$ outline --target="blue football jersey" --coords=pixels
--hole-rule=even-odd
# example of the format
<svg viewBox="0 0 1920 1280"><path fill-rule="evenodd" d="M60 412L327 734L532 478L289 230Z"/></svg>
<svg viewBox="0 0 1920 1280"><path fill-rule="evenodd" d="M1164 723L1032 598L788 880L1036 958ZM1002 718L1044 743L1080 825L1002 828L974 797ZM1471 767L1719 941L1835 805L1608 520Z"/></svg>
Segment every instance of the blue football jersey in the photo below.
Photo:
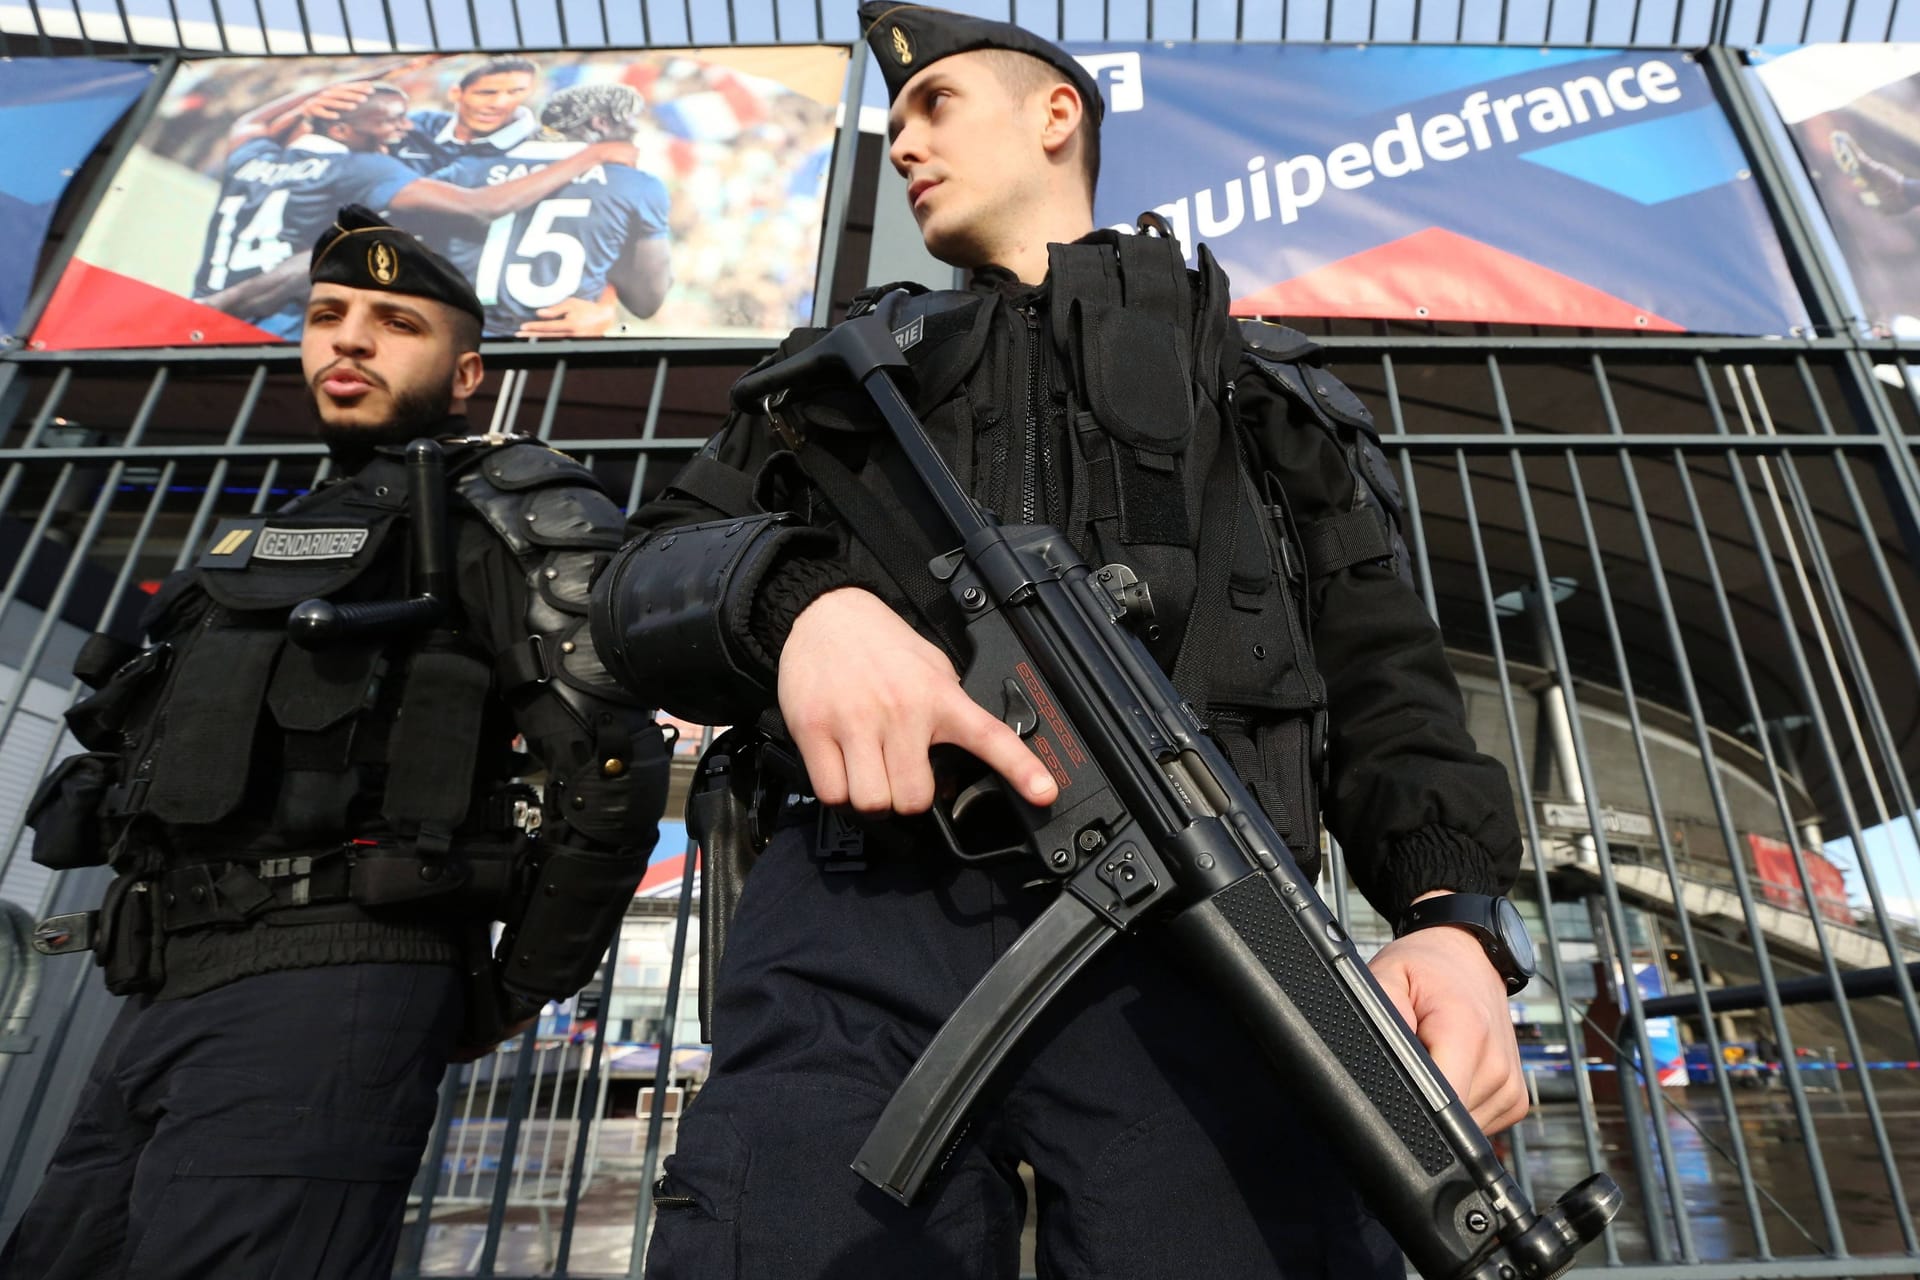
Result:
<svg viewBox="0 0 1920 1280"><path fill-rule="evenodd" d="M358 203L383 212L397 193L419 177L412 169L382 152L354 152L330 139L311 134L285 146L265 137L244 143L229 156L214 213L208 225L193 296L203 297L272 269L296 253L308 250L345 204ZM284 335L281 327L261 324L262 317L244 317ZM301 306L294 304L294 327L297 332Z"/></svg>
<svg viewBox="0 0 1920 1280"><path fill-rule="evenodd" d="M461 157L474 153L494 156L522 143L538 131L539 125L528 108L520 107L508 121L493 133L466 142L453 137L454 115L446 110L420 109L408 113L412 127L393 147L393 155L419 173L434 173Z"/></svg>
<svg viewBox="0 0 1920 1280"><path fill-rule="evenodd" d="M490 223L482 237L460 236L448 243L447 256L473 283L486 310L485 331L489 336L511 336L540 310L570 297L597 298L604 291L610 269L623 258L634 241L667 235L669 198L665 185L651 174L622 165L598 165L542 201ZM456 159L437 177L465 186L489 186L521 177L575 153L584 145L577 142L531 141L494 155L470 153Z"/></svg>

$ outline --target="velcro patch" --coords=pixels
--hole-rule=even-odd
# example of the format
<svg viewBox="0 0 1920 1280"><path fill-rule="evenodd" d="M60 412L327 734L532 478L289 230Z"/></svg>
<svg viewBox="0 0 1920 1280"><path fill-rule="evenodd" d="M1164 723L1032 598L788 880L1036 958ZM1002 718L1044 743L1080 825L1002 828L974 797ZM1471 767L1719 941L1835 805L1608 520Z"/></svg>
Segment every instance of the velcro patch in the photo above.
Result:
<svg viewBox="0 0 1920 1280"><path fill-rule="evenodd" d="M240 569L246 566L257 549L258 536L267 522L261 518L249 519L229 519L221 521L215 530L207 547L197 562L199 567L218 569Z"/></svg>
<svg viewBox="0 0 1920 1280"><path fill-rule="evenodd" d="M364 527L312 528L276 528L270 525L261 530L253 554L260 559L280 561L314 561L352 558L366 544L370 531Z"/></svg>

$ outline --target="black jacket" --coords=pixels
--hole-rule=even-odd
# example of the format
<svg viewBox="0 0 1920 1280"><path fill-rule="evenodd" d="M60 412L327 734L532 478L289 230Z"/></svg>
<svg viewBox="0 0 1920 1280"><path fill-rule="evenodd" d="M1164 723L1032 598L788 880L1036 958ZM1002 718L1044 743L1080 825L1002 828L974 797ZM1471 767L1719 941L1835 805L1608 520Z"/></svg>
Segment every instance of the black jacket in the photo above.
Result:
<svg viewBox="0 0 1920 1280"><path fill-rule="evenodd" d="M1306 587L1307 653L1291 666L1284 621L1259 579L1283 577L1293 561L1263 560L1265 538L1245 531L1236 541L1227 634L1204 641L1222 652L1206 698L1206 715L1270 813L1287 803L1287 780L1261 776L1290 754L1287 736L1308 732L1318 693L1311 670L1324 685L1327 780L1318 800L1362 891L1393 922L1411 898L1433 887L1494 894L1512 884L1521 857L1512 796L1504 767L1475 748L1438 629L1413 590L1387 559L1357 563L1312 579ZM1164 629L1150 646L1179 683L1175 662L1194 603L1205 504L1223 500L1217 488L1181 510L1177 484L1122 491L1121 511L1073 486L1107 482L1088 454L1110 469L1136 457L1147 471L1198 478L1233 440L1203 431L1163 452L1075 407L1099 399L1082 391L1071 343L1057 333L1062 308L1046 286L1025 286L998 269L986 269L969 286L986 310L939 333L936 318L914 333L915 402L938 449L978 501L1009 519L1062 524L1091 564L1126 561L1148 582ZM1248 457L1277 482L1294 528L1346 515L1362 505L1353 428L1304 408L1240 352L1238 337L1221 356L1233 394L1214 392L1247 432L1237 462L1236 517L1253 523L1271 510ZM755 503L831 529L837 524L782 454L788 446L760 415L735 414L685 472L628 521L638 537L742 514ZM791 556L760 578L747 598L723 602L722 627L760 660L769 689L780 646L797 613L822 592L849 583L868 586L913 618L877 560L861 546L843 544L840 555ZM804 447L832 449L875 492L891 500L867 445L842 432L814 431ZM862 413L855 395L799 407L800 418ZM1273 814L1310 875L1319 851ZM634 691L672 711L677 690L665 682ZM1024 413L1029 382L1038 382L1040 413ZM1108 362L1122 380L1132 351ZM782 350L806 343L801 330Z"/></svg>

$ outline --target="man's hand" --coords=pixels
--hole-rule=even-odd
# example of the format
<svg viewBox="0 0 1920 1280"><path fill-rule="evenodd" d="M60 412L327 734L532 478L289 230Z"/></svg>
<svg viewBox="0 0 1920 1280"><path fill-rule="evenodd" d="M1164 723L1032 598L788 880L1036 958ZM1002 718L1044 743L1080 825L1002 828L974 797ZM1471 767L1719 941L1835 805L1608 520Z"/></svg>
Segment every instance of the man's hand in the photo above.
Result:
<svg viewBox="0 0 1920 1280"><path fill-rule="evenodd" d="M333 85L321 90L306 100L301 109L302 113L311 120L332 121L350 114L367 100L374 90L374 81L358 81Z"/></svg>
<svg viewBox="0 0 1920 1280"><path fill-rule="evenodd" d="M458 1045L449 1056L449 1062L462 1063L475 1061L507 1042L518 1038L539 1019L537 1013L512 1024L502 1030L498 1038L490 1043L475 1045Z"/></svg>
<svg viewBox="0 0 1920 1280"><path fill-rule="evenodd" d="M1526 1115L1529 1104L1504 983L1475 937L1462 928L1436 926L1413 932L1384 946L1369 963L1375 977L1467 1107L1476 1123L1489 1134L1508 1128Z"/></svg>
<svg viewBox="0 0 1920 1280"><path fill-rule="evenodd" d="M946 655L918 634L876 595L857 588L842 588L819 597L797 617L779 660L778 690L781 713L801 753L816 795L824 805L850 804L861 813L924 813L936 796L928 749L935 744L951 744L970 752L1009 781L1031 804L1051 804L1059 792L1050 774L1019 736L966 695Z"/></svg>
<svg viewBox="0 0 1920 1280"><path fill-rule="evenodd" d="M617 320L617 308L609 291L599 299L569 297L556 304L538 310L539 319L526 322L516 331L516 336L530 338L585 338L603 336L613 328Z"/></svg>

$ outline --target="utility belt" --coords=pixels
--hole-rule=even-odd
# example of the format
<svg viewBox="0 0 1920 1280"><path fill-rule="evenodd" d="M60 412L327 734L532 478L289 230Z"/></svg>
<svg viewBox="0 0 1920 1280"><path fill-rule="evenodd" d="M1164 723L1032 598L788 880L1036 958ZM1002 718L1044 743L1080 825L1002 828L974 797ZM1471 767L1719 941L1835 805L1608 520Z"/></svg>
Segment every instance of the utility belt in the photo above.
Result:
<svg viewBox="0 0 1920 1280"><path fill-rule="evenodd" d="M37 926L33 945L45 955L91 952L102 967L108 989L118 996L157 989L164 980L163 948L167 936L211 929L241 929L269 917L291 916L316 921L371 919L370 910L432 900L432 908L450 920L488 921L508 910L520 851L514 844L468 844L455 857L392 846L356 842L321 850L238 860L218 860L123 872L111 882L99 910L49 917Z"/></svg>

